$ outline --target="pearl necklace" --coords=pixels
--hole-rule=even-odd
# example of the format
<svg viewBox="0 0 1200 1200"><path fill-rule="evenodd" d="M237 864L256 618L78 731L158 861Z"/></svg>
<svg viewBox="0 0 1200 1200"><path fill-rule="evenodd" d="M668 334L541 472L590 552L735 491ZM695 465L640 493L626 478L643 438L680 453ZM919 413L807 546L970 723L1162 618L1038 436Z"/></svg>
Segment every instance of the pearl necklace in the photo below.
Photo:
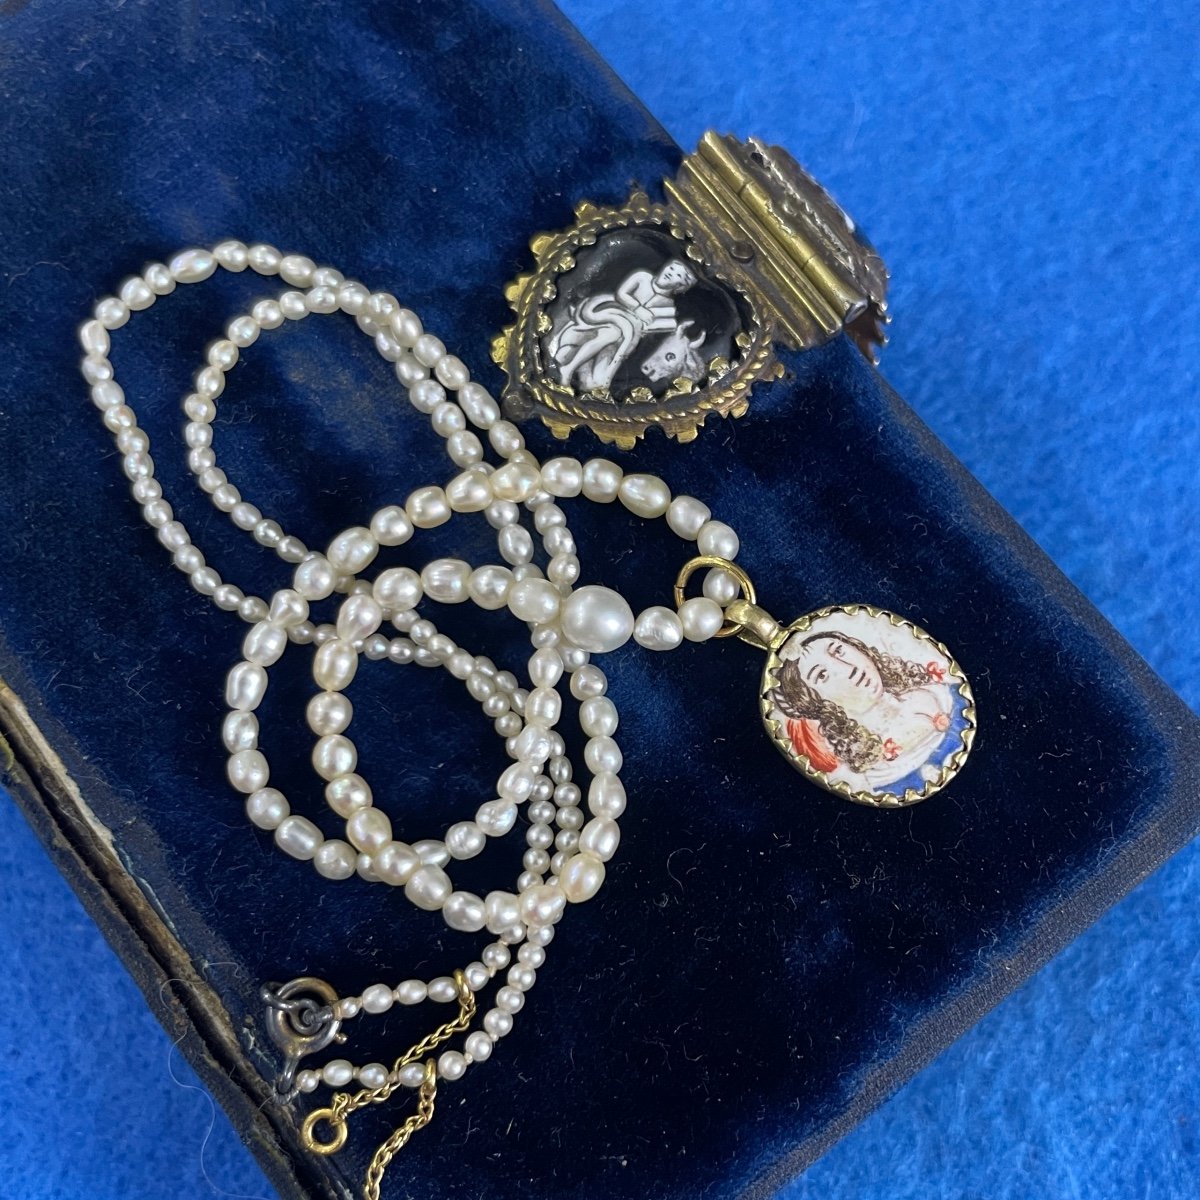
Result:
<svg viewBox="0 0 1200 1200"><path fill-rule="evenodd" d="M359 1098L341 1094L305 1122L305 1145L329 1153L344 1144L349 1112L399 1085L421 1089L421 1108L375 1156L366 1193L374 1197L390 1156L431 1116L437 1078L458 1079L510 1031L566 907L596 896L621 838L617 822L627 804L615 734L619 719L602 670L590 660L632 640L656 652L740 630L725 615L750 583L735 565L738 536L692 496L674 496L657 476L625 472L611 460L537 459L468 369L387 292L374 292L305 257L228 240L209 250L191 248L126 280L81 328L84 373L145 519L196 590L252 625L225 683L228 712L221 727L230 783L245 796L247 817L293 859L309 861L326 880L360 879L400 888L417 908L439 912L452 930L493 934L480 956L452 977L374 984L351 998L320 992L327 1002L316 1017L296 997L306 979L266 993L278 1013L288 1013L281 1041L294 1051L284 1076L287 1091L361 1084ZM227 374L263 331L316 313L348 313L389 362L415 408L428 416L457 472L446 484L427 484L332 539L324 552L313 551L247 500L217 464L211 429ZM155 478L148 440L112 371L109 334L178 285L206 280L218 268L279 276L294 289L257 303L214 342L184 404L189 467L215 507L294 568L292 583L265 600L224 581L196 546ZM497 779L495 798L437 838L400 842L357 767L357 750L347 734L354 712L346 692L362 658L443 667L463 682L503 739L511 762ZM619 592L596 585L577 587L580 560L559 499L581 496L598 503L619 502L637 517L660 518L702 554L687 567L709 566L701 596L657 606L635 615ZM318 689L305 714L316 741L311 758L328 806L344 823L345 838L329 838L272 786L255 713L267 689L268 671L290 643L314 643L313 678ZM337 1059L294 1075L299 1055L330 1044L342 1021L428 1000L460 1003L460 1015L413 1050L426 1050L465 1028L478 993L508 968L492 1008L462 1047L423 1062L412 1051L392 1068ZM458 646L417 609L423 600L508 610L530 628L529 686ZM380 552L466 512L483 512L496 532L500 563L476 566L452 557L361 577ZM530 823L515 891L492 891L485 897L455 889L446 868L514 829L521 804ZM580 703L589 819L557 726L564 684ZM533 538L521 522L521 507L531 515L549 562L544 574L533 562ZM309 607L344 593L332 624L314 624ZM321 1143L313 1132L318 1121L329 1121L334 1137ZM476 430L484 434L500 463L489 463ZM399 636L379 632L387 621Z"/></svg>

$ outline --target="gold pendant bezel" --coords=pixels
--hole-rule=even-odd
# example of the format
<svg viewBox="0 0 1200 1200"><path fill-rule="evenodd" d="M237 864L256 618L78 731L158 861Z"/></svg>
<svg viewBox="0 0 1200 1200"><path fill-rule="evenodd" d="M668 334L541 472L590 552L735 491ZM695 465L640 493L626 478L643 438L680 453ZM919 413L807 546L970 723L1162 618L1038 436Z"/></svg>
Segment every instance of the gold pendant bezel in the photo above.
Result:
<svg viewBox="0 0 1200 1200"><path fill-rule="evenodd" d="M966 675L946 646L913 622L887 610L864 604L830 605L803 616L779 630L769 646L759 692L760 713L766 731L776 747L792 767L823 789L858 804L874 808L902 808L912 806L940 792L959 774L973 747L977 730L977 720L974 696ZM887 790L871 791L853 787L844 780L831 778L831 773L817 769L807 756L796 749L783 723L774 716L777 706L772 694L779 685L778 673L784 662L780 652L795 634L809 632L817 621L842 613L852 617L862 613L907 632L917 643L934 649L948 664L948 680L963 702L961 715L966 724L959 733L960 743L943 761L936 774L919 789L908 786L902 793Z"/></svg>

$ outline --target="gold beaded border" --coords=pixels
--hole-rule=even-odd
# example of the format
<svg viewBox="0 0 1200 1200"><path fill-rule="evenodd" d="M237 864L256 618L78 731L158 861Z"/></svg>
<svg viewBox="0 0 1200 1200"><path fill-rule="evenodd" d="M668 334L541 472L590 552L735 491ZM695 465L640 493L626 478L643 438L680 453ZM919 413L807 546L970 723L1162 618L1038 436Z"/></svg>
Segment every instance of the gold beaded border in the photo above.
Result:
<svg viewBox="0 0 1200 1200"><path fill-rule="evenodd" d="M680 211L668 205L651 202L645 191L636 188L621 207L599 207L585 200L575 207L576 223L560 233L540 233L529 242L537 264L533 272L516 277L504 291L517 320L492 341L492 359L509 375L504 396L533 401L534 410L556 437L565 439L578 425L586 425L604 442L629 450L653 426L684 443L693 440L711 413L741 417L747 410L753 385L780 377L784 371L773 352L774 325L733 267L704 243L698 231ZM749 307L751 331L740 335L742 358L713 383L702 385L679 378L663 396L652 400L616 401L605 392L582 393L548 378L542 368L539 339L548 329L547 305L557 296L557 279L575 265L575 252L593 244L605 232L636 226L652 226L665 231L682 244L688 256L703 267L705 274L735 291Z"/></svg>
<svg viewBox="0 0 1200 1200"><path fill-rule="evenodd" d="M830 605L803 616L782 629L771 645L760 688L760 712L768 735L791 765L823 789L865 806L876 808L903 808L919 803L945 788L960 771L972 749L977 731L977 717L973 692L962 669L947 647L918 625L887 610L865 604ZM917 640L935 648L948 661L950 674L965 704L963 715L966 725L959 735L961 744L942 765L936 777L928 781L922 789L907 788L902 795L892 792L875 793L851 788L846 782L831 779L828 774L814 769L808 758L796 751L781 722L771 716L774 705L769 693L778 685L777 671L783 664L778 652L793 634L807 631L815 621L836 614L855 615L864 611L873 618L885 618L892 626L906 630Z"/></svg>

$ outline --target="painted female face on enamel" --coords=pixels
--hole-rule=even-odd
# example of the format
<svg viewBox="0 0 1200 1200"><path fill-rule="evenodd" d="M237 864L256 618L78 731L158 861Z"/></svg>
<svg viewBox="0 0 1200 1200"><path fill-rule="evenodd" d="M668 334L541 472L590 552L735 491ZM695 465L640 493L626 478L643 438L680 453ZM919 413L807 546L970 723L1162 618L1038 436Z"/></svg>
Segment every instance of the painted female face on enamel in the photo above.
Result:
<svg viewBox="0 0 1200 1200"><path fill-rule="evenodd" d="M839 705L849 713L861 716L873 708L884 690L883 681L872 659L861 649L835 635L815 635L810 639L802 639L798 659L803 677L818 695Z"/></svg>

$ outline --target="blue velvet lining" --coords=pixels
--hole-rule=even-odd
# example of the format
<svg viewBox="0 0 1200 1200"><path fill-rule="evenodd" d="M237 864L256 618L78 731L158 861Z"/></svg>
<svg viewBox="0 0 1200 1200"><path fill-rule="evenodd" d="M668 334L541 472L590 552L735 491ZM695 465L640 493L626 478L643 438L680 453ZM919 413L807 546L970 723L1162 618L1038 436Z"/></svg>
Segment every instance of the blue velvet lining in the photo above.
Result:
<svg viewBox="0 0 1200 1200"><path fill-rule="evenodd" d="M396 1195L436 1167L443 1195L524 1196L688 1197L735 1194L818 1146L1055 947L1196 823L1181 807L1198 726L843 341L787 359L789 379L759 393L744 421L712 423L691 447L652 438L626 459L705 500L743 534L743 559L767 608L785 619L833 601L877 603L919 622L951 647L976 688L981 732L971 764L942 797L899 814L862 810L808 787L769 746L756 716L760 655L734 641L652 658L630 646L609 659L631 797L622 848L600 900L570 913L513 1035L445 1099L437 1122L393 1165ZM304 252L396 293L495 387L487 342L508 318L501 285L529 264L528 236L569 224L575 199L615 202L673 169L677 148L538 3L312 4L198 17L189 5L126 4L119 18L66 0L8 18L27 55L0 116L10 154L0 225L12 275L0 298L10 336L28 352L6 361L0 462L5 520L0 536L0 671L26 702L144 888L198 962L236 963L215 981L236 1029L257 1016L256 983L312 971L350 989L460 965L467 940L378 886L320 884L246 825L218 749L222 682L245 627L192 593L141 521L77 373L76 322L117 279L184 244L241 236ZM445 469L441 452L363 337L343 318L314 318L263 337L231 376L217 424L218 449L248 496L314 545ZM366 663L352 690L362 760L400 831L433 835L485 799L503 752L458 683L417 668ZM225 278L165 299L114 337L117 373L152 437L158 471L198 543L226 576L269 592L288 576L274 557L249 547L191 486L179 449L179 401L213 334L264 285ZM686 550L664 529L580 502L569 507L589 581L619 586L636 606L663 601ZM308 654L292 650L276 670L263 718L275 778L299 810L319 815L319 794L301 747ZM420 537L385 561L418 563L449 550L481 562L496 552L479 516ZM510 621L461 609L437 614L450 634L507 665L520 662ZM394 1052L435 1020L428 1008L354 1030L354 1058ZM357 1178L392 1116L368 1112L337 1164L303 1164ZM512 880L517 835L460 873L465 885ZM249 1063L267 1073L275 1063L247 1038ZM539 455L554 449L544 430L527 429Z"/></svg>

